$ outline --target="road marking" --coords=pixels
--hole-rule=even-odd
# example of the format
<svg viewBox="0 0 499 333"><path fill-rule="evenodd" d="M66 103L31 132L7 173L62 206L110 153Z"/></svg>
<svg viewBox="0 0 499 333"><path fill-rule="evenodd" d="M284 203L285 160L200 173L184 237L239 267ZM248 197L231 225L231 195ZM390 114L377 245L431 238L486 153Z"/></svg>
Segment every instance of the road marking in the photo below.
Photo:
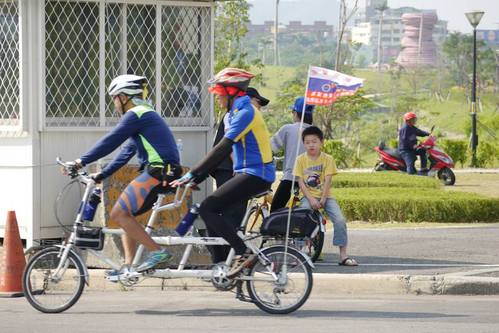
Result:
<svg viewBox="0 0 499 333"><path fill-rule="evenodd" d="M424 264L420 264L416 263L412 264L398 263L377 263L379 264L373 263L369 264L369 263L365 264L359 263L359 266L384 266L407 267L498 267L499 269L499 264L468 264L464 263L460 264L430 264L432 263ZM314 263L314 265L319 266L337 266L337 263Z"/></svg>

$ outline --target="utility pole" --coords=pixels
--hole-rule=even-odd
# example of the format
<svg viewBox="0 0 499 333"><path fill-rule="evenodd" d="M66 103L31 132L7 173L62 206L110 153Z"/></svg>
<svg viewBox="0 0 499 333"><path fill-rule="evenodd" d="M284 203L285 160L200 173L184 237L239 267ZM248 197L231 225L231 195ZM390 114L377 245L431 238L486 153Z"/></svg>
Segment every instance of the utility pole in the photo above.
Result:
<svg viewBox="0 0 499 333"><path fill-rule="evenodd" d="M342 26L344 12L344 8L345 4L343 0L341 1L340 2L340 9L338 23L337 35L336 52L336 56L334 70L337 71L339 70L340 51L343 27Z"/></svg>
<svg viewBox="0 0 499 333"><path fill-rule="evenodd" d="M386 1L385 0L382 4L375 8L380 12L379 24L378 33L378 40L377 61L377 68L378 72L381 71L381 64L383 60L382 43L382 29L384 16L384 12L389 8Z"/></svg>
<svg viewBox="0 0 499 333"><path fill-rule="evenodd" d="M278 13L279 1L281 0L276 0L275 3L275 12L274 31L274 65L277 66L281 63L279 61L278 46L278 31L279 27L278 18Z"/></svg>
<svg viewBox="0 0 499 333"><path fill-rule="evenodd" d="M348 22L358 9L358 4L359 0L355 0L352 9L348 14L347 9L346 0L340 0L340 9L338 25L338 30L336 50L336 56L334 70L339 71L341 55L341 45L344 33Z"/></svg>
<svg viewBox="0 0 499 333"><path fill-rule="evenodd" d="M499 93L499 49L497 49L496 51L495 49L496 67L496 75L495 90L494 88L495 93Z"/></svg>

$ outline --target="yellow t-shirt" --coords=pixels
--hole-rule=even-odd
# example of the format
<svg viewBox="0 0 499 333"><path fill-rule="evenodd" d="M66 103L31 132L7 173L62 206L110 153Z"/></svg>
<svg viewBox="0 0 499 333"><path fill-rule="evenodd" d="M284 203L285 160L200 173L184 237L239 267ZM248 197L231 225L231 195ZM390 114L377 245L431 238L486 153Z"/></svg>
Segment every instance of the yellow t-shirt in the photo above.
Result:
<svg viewBox="0 0 499 333"><path fill-rule="evenodd" d="M323 185L325 182L325 177L328 175L337 175L337 169L333 157L325 153L322 152L317 159L313 160L305 153L301 154L297 158L294 175L302 179L311 195L316 198L322 197ZM328 198L333 197L332 186L329 190Z"/></svg>

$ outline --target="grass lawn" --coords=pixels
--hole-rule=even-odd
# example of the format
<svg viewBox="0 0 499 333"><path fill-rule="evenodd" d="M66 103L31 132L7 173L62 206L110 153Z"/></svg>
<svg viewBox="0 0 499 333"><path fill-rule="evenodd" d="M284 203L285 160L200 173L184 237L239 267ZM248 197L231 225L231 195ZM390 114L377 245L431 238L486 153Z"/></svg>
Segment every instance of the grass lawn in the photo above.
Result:
<svg viewBox="0 0 499 333"><path fill-rule="evenodd" d="M254 87L258 89L259 93L263 96L269 99L271 102L276 100L277 94L280 91L282 83L293 78L295 74L296 69L293 67L276 66L266 65L263 71L263 84L255 84ZM254 70L255 73L259 73L259 70Z"/></svg>
<svg viewBox="0 0 499 333"><path fill-rule="evenodd" d="M492 197L499 198L499 174L471 173L457 173L456 176L456 183L454 186L450 186L444 187L444 190L449 191L471 192L483 195Z"/></svg>

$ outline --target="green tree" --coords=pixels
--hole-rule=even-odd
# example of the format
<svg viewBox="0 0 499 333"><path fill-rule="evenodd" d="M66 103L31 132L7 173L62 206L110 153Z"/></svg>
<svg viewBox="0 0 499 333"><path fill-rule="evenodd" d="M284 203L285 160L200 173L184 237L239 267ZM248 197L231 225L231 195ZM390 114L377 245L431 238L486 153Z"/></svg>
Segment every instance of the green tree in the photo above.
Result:
<svg viewBox="0 0 499 333"><path fill-rule="evenodd" d="M374 106L373 102L363 97L364 93L361 89L355 95L351 96L340 97L333 105L318 107L317 109L315 121L317 125L322 127L325 137L330 139L345 138L349 138L353 137L354 129L351 125L354 120L358 119L359 115L363 112Z"/></svg>
<svg viewBox="0 0 499 333"><path fill-rule="evenodd" d="M242 44L242 40L248 32L247 26L249 22L249 10L250 6L246 0L236 0L225 2L216 2L215 32L215 73L226 67L235 67L249 69L249 64L247 60L247 53L243 51Z"/></svg>
<svg viewBox="0 0 499 333"><path fill-rule="evenodd" d="M473 62L473 36L467 35L457 32L450 34L446 39L443 45L443 53L445 54L451 78L457 85L464 87L470 84ZM487 47L484 41L478 39L477 44L477 75L479 83L483 86L488 83L493 82L495 73L495 56L493 51Z"/></svg>

